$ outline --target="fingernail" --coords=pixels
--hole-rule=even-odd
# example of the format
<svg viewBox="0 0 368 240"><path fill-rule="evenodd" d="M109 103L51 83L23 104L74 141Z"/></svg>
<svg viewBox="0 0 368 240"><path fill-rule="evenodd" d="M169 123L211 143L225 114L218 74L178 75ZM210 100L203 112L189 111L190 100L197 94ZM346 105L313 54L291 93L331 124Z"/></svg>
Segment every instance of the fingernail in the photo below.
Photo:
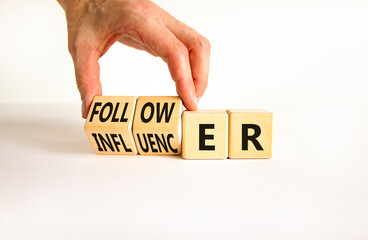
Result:
<svg viewBox="0 0 368 240"><path fill-rule="evenodd" d="M82 113L82 118L85 118L86 116L85 117L86 113L85 115L86 108L85 101L83 98L82 103L81 109Z"/></svg>
<svg viewBox="0 0 368 240"><path fill-rule="evenodd" d="M197 109L198 103L197 98L194 94L192 98L193 100L193 102L195 106L195 109Z"/></svg>

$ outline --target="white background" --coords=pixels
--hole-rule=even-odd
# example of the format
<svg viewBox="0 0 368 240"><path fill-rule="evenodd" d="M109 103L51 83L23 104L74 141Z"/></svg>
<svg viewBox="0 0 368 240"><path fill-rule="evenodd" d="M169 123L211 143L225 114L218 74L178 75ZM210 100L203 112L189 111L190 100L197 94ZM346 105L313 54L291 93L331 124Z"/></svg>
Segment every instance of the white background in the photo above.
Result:
<svg viewBox="0 0 368 240"><path fill-rule="evenodd" d="M360 1L155 1L162 7L179 19L196 29L211 41L212 49L209 86L199 108L264 108L274 113L274 158L266 160L185 161L180 158L162 157L95 156L83 131L84 122L80 117L79 94L75 86L73 65L67 50L66 24L63 11L55 1L10 1L0 0L0 239L265 239L368 239L368 106L368 1ZM100 60L104 95L175 95L175 88L164 62L145 53L117 44Z"/></svg>

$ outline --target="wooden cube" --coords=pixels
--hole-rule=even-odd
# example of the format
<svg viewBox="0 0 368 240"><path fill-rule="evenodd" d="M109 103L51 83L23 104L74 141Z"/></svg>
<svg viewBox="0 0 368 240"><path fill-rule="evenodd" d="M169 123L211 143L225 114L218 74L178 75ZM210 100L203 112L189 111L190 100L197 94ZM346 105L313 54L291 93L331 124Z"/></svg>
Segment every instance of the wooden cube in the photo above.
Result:
<svg viewBox="0 0 368 240"><path fill-rule="evenodd" d="M133 130L134 137L139 154L144 155L180 155L181 153L180 118L183 108L182 103L180 98L176 96L166 96L168 97L160 96L142 96L138 98L134 117Z"/></svg>
<svg viewBox="0 0 368 240"><path fill-rule="evenodd" d="M221 110L199 110L197 111L184 111L182 115L182 133L183 137L182 148L182 156L186 159L223 159L227 158L228 138L227 131L228 125L226 112Z"/></svg>
<svg viewBox="0 0 368 240"><path fill-rule="evenodd" d="M136 103L136 97L132 96L95 96L85 123L85 130L90 141L97 155L98 154L108 154L131 155L137 154L137 151L132 133L133 116Z"/></svg>
<svg viewBox="0 0 368 240"><path fill-rule="evenodd" d="M230 110L226 110L229 115L229 158L272 158L272 121L273 117L272 113L262 110Z"/></svg>

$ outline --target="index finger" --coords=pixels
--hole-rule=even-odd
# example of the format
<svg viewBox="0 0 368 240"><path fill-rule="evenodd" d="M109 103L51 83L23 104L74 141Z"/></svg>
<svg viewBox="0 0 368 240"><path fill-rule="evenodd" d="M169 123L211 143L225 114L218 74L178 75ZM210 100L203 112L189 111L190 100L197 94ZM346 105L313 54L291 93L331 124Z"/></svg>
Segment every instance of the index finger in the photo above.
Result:
<svg viewBox="0 0 368 240"><path fill-rule="evenodd" d="M165 60L167 63L172 77L176 84L176 91L183 101L185 107L189 110L197 110L197 101L194 83L192 77L188 50L184 44L179 40L176 37L166 26L159 24L150 22L146 22L146 24L142 24L139 29L141 38L145 45L151 52Z"/></svg>
<svg viewBox="0 0 368 240"><path fill-rule="evenodd" d="M179 21L171 16L169 16L166 22L166 24L170 31L187 47L189 54L190 65L197 98L198 99L203 96L208 84L209 71L210 61L210 48L211 50L210 42L196 31L185 24Z"/></svg>

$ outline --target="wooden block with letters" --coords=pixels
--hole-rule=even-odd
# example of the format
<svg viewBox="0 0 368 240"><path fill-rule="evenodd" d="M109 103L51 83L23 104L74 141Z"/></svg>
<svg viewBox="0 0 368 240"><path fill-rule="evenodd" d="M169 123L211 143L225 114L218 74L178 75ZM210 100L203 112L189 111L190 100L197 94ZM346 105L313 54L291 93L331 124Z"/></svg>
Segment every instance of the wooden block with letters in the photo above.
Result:
<svg viewBox="0 0 368 240"><path fill-rule="evenodd" d="M227 130L228 125L226 112L222 110L199 110L197 111L184 111L182 115L182 133L183 137L182 148L182 156L186 159L223 159L227 158L228 139Z"/></svg>
<svg viewBox="0 0 368 240"><path fill-rule="evenodd" d="M144 155L181 155L181 144L180 125L181 115L183 108L181 99L177 96L142 96L138 98L135 113L134 115L133 130L134 137L139 154Z"/></svg>
<svg viewBox="0 0 368 240"><path fill-rule="evenodd" d="M272 158L272 121L273 117L272 113L262 110L241 110L231 109L226 111L229 115L229 158L235 159L236 158Z"/></svg>
<svg viewBox="0 0 368 240"><path fill-rule="evenodd" d="M137 154L137 150L135 144L132 133L132 128L133 118L136 102L136 97L132 96L96 96L93 101L85 124L85 131L97 155L98 154L108 154L129 155L133 155Z"/></svg>

